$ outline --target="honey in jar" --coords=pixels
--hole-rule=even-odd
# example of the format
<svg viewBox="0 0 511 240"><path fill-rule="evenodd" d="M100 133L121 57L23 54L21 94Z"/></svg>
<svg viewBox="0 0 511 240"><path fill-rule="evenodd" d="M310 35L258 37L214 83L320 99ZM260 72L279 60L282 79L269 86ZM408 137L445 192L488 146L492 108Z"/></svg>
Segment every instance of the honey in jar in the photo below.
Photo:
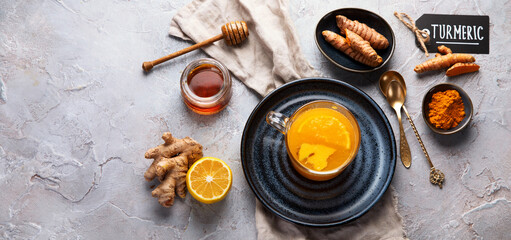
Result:
<svg viewBox="0 0 511 240"><path fill-rule="evenodd" d="M204 115L210 115L218 112L225 108L231 97L232 92L231 87L231 79L228 69L219 62L214 59L206 58L204 59L199 59L190 63L185 69L181 77L181 94L186 105L194 112Z"/></svg>

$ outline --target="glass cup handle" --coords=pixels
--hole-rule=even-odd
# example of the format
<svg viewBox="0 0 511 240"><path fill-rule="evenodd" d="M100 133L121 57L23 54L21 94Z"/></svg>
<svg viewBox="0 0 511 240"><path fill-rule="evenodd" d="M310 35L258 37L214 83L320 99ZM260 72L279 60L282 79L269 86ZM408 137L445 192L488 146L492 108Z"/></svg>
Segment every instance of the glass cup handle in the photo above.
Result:
<svg viewBox="0 0 511 240"><path fill-rule="evenodd" d="M271 111L267 113L266 118L266 122L274 128L276 129L283 134L286 134L286 126L289 119L289 118L282 114L277 112Z"/></svg>

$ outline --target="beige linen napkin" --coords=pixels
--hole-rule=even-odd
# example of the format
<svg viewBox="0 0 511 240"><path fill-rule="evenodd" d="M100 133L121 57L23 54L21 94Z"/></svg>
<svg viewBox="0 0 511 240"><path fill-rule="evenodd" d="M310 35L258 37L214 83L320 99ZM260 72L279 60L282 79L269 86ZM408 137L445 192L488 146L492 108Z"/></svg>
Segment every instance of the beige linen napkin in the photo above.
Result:
<svg viewBox="0 0 511 240"><path fill-rule="evenodd" d="M199 42L219 34L221 26L231 21L245 20L249 29L249 38L239 46L232 47L227 45L223 40L203 49L210 56L220 61L243 83L263 96L283 84L290 81L305 77L319 76L318 72L314 70L302 54L295 31L287 12L287 0L194 0L188 5L181 9L174 17L171 23L170 34L186 40L190 39L195 42Z"/></svg>
<svg viewBox="0 0 511 240"><path fill-rule="evenodd" d="M325 228L319 228L305 227L290 223L281 219L267 210L259 201L257 201L256 212L256 226L258 233L258 239L270 240L273 239L335 239L339 240L343 239L356 240L389 239L406 239L401 218L395 207L397 204L397 198L394 194L394 190L391 186L380 200L364 215L352 222L341 226Z"/></svg>
<svg viewBox="0 0 511 240"><path fill-rule="evenodd" d="M288 13L288 0L193 0L190 4L180 9L171 21L170 35L197 42L207 39L220 33L220 27L229 21L244 20L248 24L250 36L241 46L231 47L226 45L224 41L217 42L210 46L203 49L207 54L225 64L234 76L249 87L264 96L279 86L287 82L301 78L319 76L302 54L297 36ZM367 213L351 223L336 227L328 228L310 228L293 224L281 219L264 208L261 203L257 200L256 213L256 227L258 231L258 239L278 239L282 238L305 239L401 239L405 238L402 221L395 208L397 200L393 195L393 189L389 189L378 203Z"/></svg>

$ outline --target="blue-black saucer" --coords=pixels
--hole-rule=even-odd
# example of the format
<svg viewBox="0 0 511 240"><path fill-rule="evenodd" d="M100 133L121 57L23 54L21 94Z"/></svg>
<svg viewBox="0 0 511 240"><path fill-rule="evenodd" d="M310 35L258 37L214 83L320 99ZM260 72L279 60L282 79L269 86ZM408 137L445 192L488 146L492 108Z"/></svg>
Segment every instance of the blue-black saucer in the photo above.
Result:
<svg viewBox="0 0 511 240"><path fill-rule="evenodd" d="M308 78L294 81L284 85L267 95L255 108L249 118L244 129L241 145L241 158L243 170L247 181L253 192L265 207L285 220L302 225L322 227L339 225L355 219L367 212L382 196L390 184L394 173L396 162L396 144L390 123L379 106L366 93L347 83L338 80L322 78ZM315 100L329 100L337 102L349 109L358 121L360 127L361 139L360 149L354 161L338 176L331 180L319 182L306 179L293 169L287 153L283 135L265 122L265 114L272 110L289 116L302 105Z"/></svg>

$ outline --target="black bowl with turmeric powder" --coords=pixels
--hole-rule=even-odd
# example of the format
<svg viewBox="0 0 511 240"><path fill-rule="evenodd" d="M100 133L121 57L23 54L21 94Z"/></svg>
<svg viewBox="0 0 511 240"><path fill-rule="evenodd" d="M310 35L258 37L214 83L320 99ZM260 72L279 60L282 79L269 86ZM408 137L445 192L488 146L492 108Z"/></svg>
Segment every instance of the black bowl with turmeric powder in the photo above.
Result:
<svg viewBox="0 0 511 240"><path fill-rule="evenodd" d="M443 83L433 86L425 95L422 104L422 109L423 117L426 123L431 130L436 133L446 135L457 133L466 127L469 123L472 117L473 108L471 100L468 94L460 87L454 84L448 83Z"/></svg>

